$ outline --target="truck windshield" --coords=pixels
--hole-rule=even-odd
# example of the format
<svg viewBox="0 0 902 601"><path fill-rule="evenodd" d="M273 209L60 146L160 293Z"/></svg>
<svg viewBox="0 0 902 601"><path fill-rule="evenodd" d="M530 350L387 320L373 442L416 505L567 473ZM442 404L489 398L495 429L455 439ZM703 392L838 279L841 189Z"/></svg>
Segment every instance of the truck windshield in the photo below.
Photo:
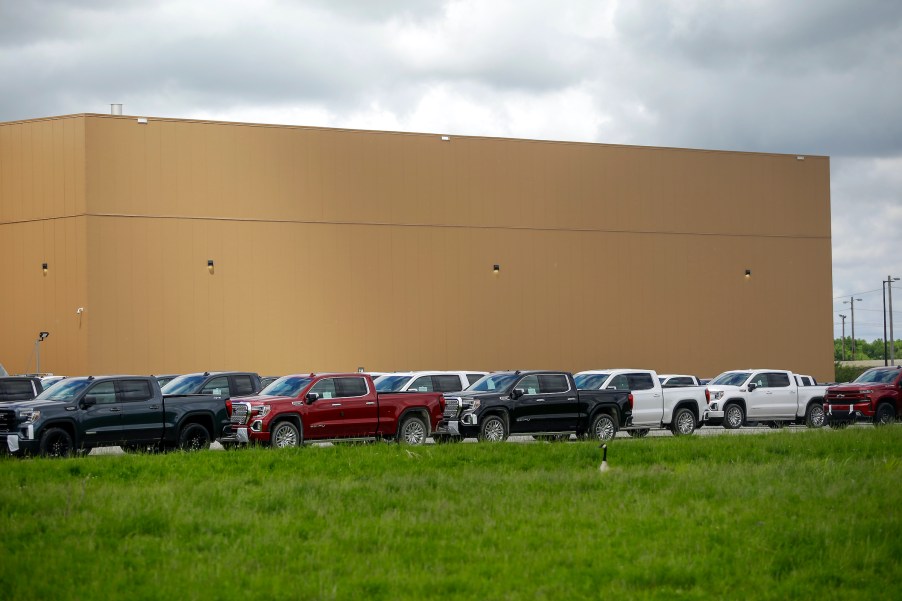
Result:
<svg viewBox="0 0 902 601"><path fill-rule="evenodd" d="M263 389L259 394L262 396L275 396L296 397L313 379L309 377L291 376L286 376L276 380Z"/></svg>
<svg viewBox="0 0 902 601"><path fill-rule="evenodd" d="M740 386L749 378L751 372L729 372L722 374L709 383L711 385L717 385Z"/></svg>
<svg viewBox="0 0 902 601"><path fill-rule="evenodd" d="M385 375L380 377L375 380L376 390L378 392L384 393L399 392L412 377L408 375L398 376Z"/></svg>
<svg viewBox="0 0 902 601"><path fill-rule="evenodd" d="M490 374L480 379L467 389L467 391L488 392L496 391L499 392L505 392L511 387L518 376L514 374Z"/></svg>
<svg viewBox="0 0 902 601"><path fill-rule="evenodd" d="M899 375L900 371L899 369L878 369L867 371L859 376L853 383L878 383L889 384L893 382L895 378Z"/></svg>
<svg viewBox="0 0 902 601"><path fill-rule="evenodd" d="M167 395L190 394L196 393L200 388L207 376L199 374L194 375L184 375L174 379L162 387L162 393Z"/></svg>
<svg viewBox="0 0 902 601"><path fill-rule="evenodd" d="M53 400L68 401L72 400L93 381L86 379L67 379L58 382L40 394L36 399L39 400Z"/></svg>
<svg viewBox="0 0 902 601"><path fill-rule="evenodd" d="M583 374L575 376L574 380L578 390L596 390L601 389L605 382L611 375L607 373L601 373L599 374Z"/></svg>

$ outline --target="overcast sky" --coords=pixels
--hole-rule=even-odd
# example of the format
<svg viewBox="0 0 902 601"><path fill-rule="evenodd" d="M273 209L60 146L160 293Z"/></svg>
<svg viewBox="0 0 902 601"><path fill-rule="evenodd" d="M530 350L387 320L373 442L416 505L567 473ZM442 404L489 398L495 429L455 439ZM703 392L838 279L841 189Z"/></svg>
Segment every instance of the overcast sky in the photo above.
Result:
<svg viewBox="0 0 902 601"><path fill-rule="evenodd" d="M831 157L834 297L856 294L856 335L870 339L882 336L881 279L902 275L902 0L640 0L604 1L262 0L170 0L0 0L0 121L83 112L108 112L111 101L125 104L125 114L647 145L826 155ZM902 337L902 288L896 294L897 337ZM843 306L839 297L834 304L837 337Z"/></svg>

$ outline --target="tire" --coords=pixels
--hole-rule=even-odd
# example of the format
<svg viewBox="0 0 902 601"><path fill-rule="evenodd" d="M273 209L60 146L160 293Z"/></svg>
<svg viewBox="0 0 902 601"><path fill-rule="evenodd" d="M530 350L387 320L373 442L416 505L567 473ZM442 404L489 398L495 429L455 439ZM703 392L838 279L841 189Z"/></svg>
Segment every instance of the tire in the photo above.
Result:
<svg viewBox="0 0 902 601"><path fill-rule="evenodd" d="M647 436L650 431L647 427L643 429L627 430L627 434L632 438L643 438Z"/></svg>
<svg viewBox="0 0 902 601"><path fill-rule="evenodd" d="M295 424L286 420L277 423L271 431L270 444L271 448L285 448L302 446L303 442L302 435Z"/></svg>
<svg viewBox="0 0 902 601"><path fill-rule="evenodd" d="M618 428L616 421L611 415L604 413L599 413L594 417L588 433L588 437L593 440L597 440L606 441L614 438Z"/></svg>
<svg viewBox="0 0 902 601"><path fill-rule="evenodd" d="M402 444L413 445L423 445L428 435L428 426L421 416L413 414L405 417L398 428L397 441Z"/></svg>
<svg viewBox="0 0 902 601"><path fill-rule="evenodd" d="M435 434L432 436L435 444L451 444L460 443L463 439L463 437L459 436L443 434Z"/></svg>
<svg viewBox="0 0 902 601"><path fill-rule="evenodd" d="M204 450L209 448L211 439L209 432L201 425L194 422L183 427L179 437L179 448L184 451L191 451Z"/></svg>
<svg viewBox="0 0 902 601"><path fill-rule="evenodd" d="M883 403L878 406L874 416L874 426L880 426L889 425L894 423L896 419L896 412L893 406L888 403Z"/></svg>
<svg viewBox="0 0 902 601"><path fill-rule="evenodd" d="M479 431L478 438L480 442L502 442L506 440L508 435L507 425L502 417L495 415L490 415L483 421Z"/></svg>
<svg viewBox="0 0 902 601"><path fill-rule="evenodd" d="M47 428L41 436L39 447L41 457L70 457L74 452L74 445L72 437L67 431L61 428Z"/></svg>
<svg viewBox="0 0 902 601"><path fill-rule="evenodd" d="M827 418L822 405L817 403L812 403L806 411L805 418L805 423L808 428L822 428L825 424Z"/></svg>
<svg viewBox="0 0 902 601"><path fill-rule="evenodd" d="M690 435L696 430L697 426L694 413L688 408L682 407L674 414L671 426L671 430L674 436Z"/></svg>
<svg viewBox="0 0 902 601"><path fill-rule="evenodd" d="M742 426L745 418L744 412L741 406L735 403L732 403L727 405L724 411L724 416L723 427L726 429L737 429Z"/></svg>

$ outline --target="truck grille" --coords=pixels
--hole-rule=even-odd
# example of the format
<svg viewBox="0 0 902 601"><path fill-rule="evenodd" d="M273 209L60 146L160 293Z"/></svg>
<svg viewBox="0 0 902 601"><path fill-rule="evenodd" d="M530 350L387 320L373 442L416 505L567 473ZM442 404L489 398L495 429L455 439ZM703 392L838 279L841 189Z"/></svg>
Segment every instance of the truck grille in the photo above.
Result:
<svg viewBox="0 0 902 601"><path fill-rule="evenodd" d="M243 403L233 403L232 408L232 412L230 421L234 425L243 425L247 423L248 417L248 405Z"/></svg>
<svg viewBox="0 0 902 601"><path fill-rule="evenodd" d="M459 415L461 402L460 398L454 397L446 398L446 403L444 412L443 417L447 419L454 419Z"/></svg>
<svg viewBox="0 0 902 601"><path fill-rule="evenodd" d="M16 420L14 411L10 411L0 411L0 432L7 432L14 431L15 427Z"/></svg>

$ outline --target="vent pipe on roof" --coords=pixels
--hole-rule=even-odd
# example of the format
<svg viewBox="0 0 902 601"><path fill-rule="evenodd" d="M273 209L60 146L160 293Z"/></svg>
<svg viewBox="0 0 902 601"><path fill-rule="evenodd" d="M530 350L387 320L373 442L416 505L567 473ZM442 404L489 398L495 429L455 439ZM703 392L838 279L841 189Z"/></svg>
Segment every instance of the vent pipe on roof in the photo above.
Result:
<svg viewBox="0 0 902 601"><path fill-rule="evenodd" d="M122 104L111 104L111 115L122 115Z"/></svg>

